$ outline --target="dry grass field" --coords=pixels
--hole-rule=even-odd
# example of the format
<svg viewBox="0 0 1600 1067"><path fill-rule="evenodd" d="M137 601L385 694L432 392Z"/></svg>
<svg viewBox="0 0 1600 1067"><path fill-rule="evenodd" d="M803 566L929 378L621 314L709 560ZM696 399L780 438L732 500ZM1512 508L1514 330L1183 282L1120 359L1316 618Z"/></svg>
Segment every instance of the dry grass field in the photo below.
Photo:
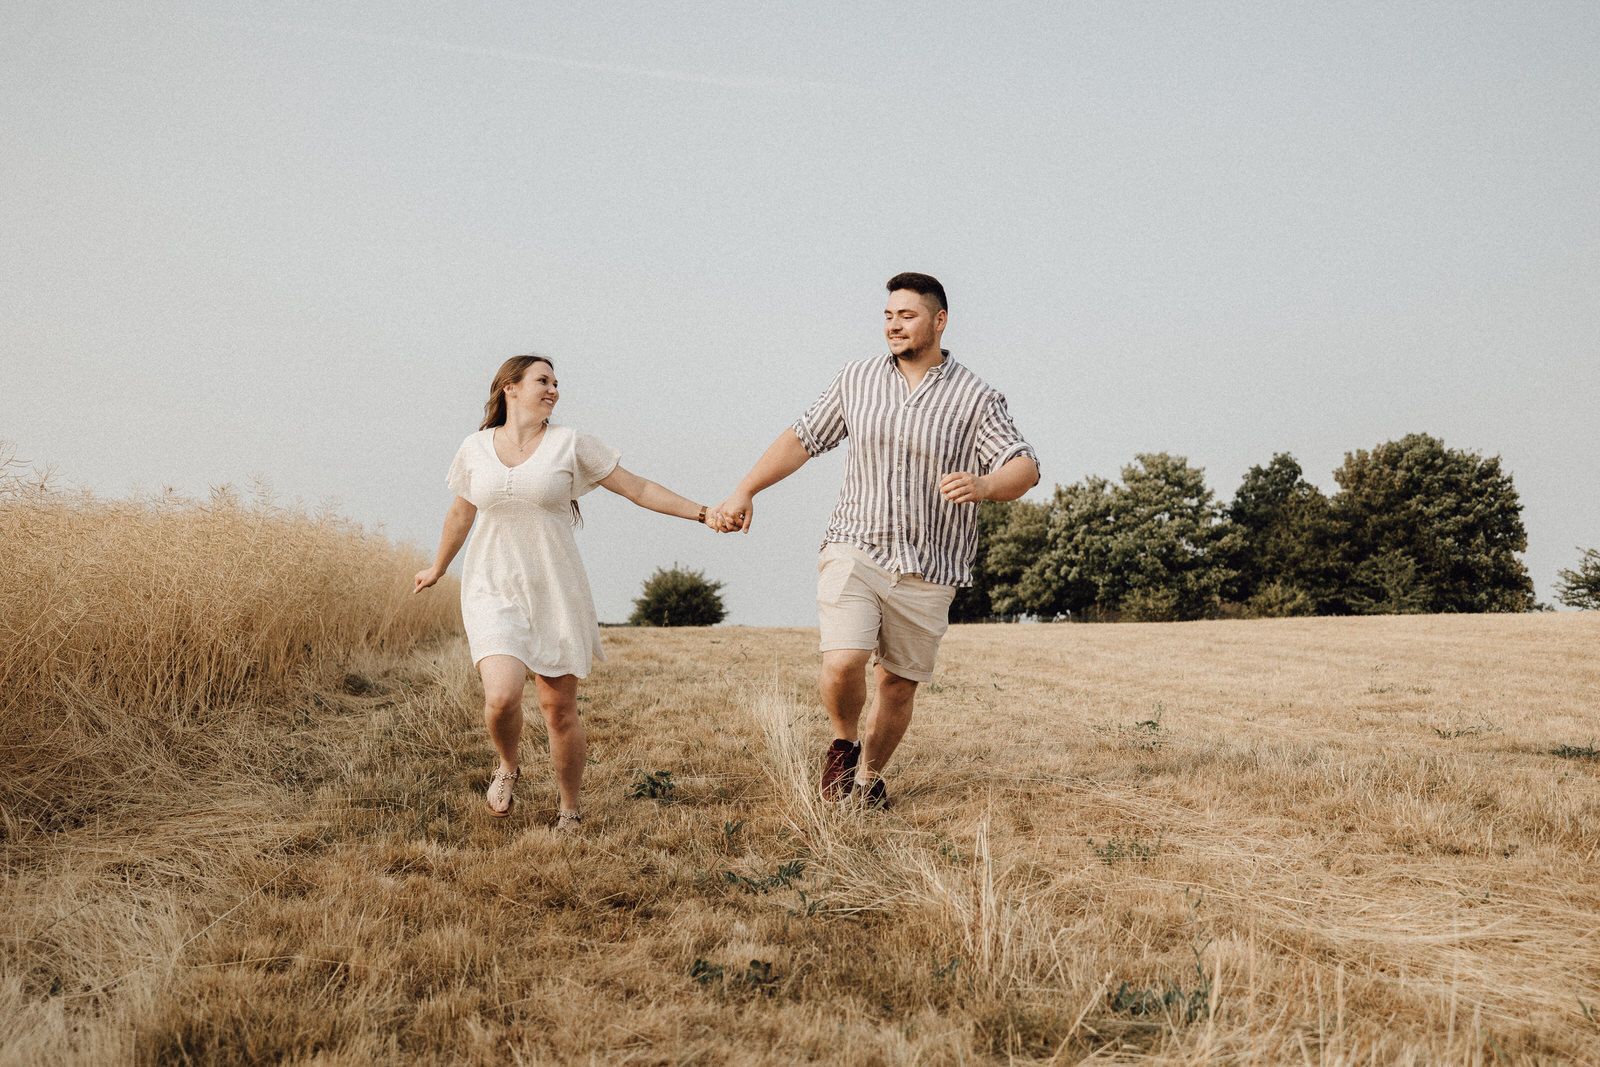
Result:
<svg viewBox="0 0 1600 1067"><path fill-rule="evenodd" d="M1157 625L954 627L889 781L896 804L888 813L838 812L815 801L811 783L826 732L813 695L813 634L800 629L607 630L608 661L579 691L591 738L582 836L553 835L554 797L533 713L514 816L490 820L480 798L492 761L481 727L477 685L442 588L408 603L390 594L416 560L344 528L285 524L246 547L250 510L223 510L235 550L202 581L243 583L284 537L366 565L367 601L322 569L309 582L337 585L309 615L234 617L224 641L215 620L168 589L172 627L143 642L74 629L102 593L65 573L114 565L129 546L81 550L30 615L50 567L0 587L10 695L4 708L0 915L0 1061L111 1063L1172 1063L1455 1064L1600 1062L1600 619L1577 615L1288 620ZM54 652L19 668L22 637L49 632ZM7 554L38 531L0 518ZM120 657L121 690L94 669L95 655ZM233 683L206 690L207 654ZM274 625L307 640L251 643ZM146 602L130 580L117 610ZM275 582L307 582L288 561Z"/></svg>

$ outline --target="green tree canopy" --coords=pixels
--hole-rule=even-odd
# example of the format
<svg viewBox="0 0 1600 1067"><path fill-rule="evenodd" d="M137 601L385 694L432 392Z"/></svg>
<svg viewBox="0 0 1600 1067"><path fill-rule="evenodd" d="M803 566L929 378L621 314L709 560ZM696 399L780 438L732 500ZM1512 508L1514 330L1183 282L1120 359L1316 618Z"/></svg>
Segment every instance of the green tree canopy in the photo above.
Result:
<svg viewBox="0 0 1600 1067"><path fill-rule="evenodd" d="M1558 573L1557 599L1567 606L1589 610L1600 610L1600 549L1590 548L1583 551L1576 569L1561 569Z"/></svg>
<svg viewBox="0 0 1600 1067"><path fill-rule="evenodd" d="M1277 453L1268 464L1250 467L1226 512L1237 533L1237 551L1229 562L1235 573L1225 593L1229 600L1249 604L1259 615L1312 614L1332 598L1340 583L1342 567L1328 500L1320 490L1303 478L1301 465L1289 453Z"/></svg>
<svg viewBox="0 0 1600 1067"><path fill-rule="evenodd" d="M1026 610L1014 594L1014 588L1024 572L1043 550L1049 511L1048 505L1020 500L1007 502L984 501L980 504L977 519L978 548L973 567L973 585L959 589L950 609L950 619L957 622L974 621L1023 614Z"/></svg>
<svg viewBox="0 0 1600 1067"><path fill-rule="evenodd" d="M1332 516L1352 567L1343 596L1345 609L1360 612L1422 611L1431 612L1487 612L1532 610L1534 601L1531 578L1517 554L1527 549L1519 499L1509 474L1502 470L1499 459L1445 447L1441 440L1425 434L1410 434L1398 440L1348 454L1335 476L1340 488L1330 503Z"/></svg>
<svg viewBox="0 0 1600 1067"><path fill-rule="evenodd" d="M1144 453L1123 469L1121 485L1096 477L1057 490L1049 518L1045 551L1018 581L1014 595L1030 611L1047 616L1062 612L1091 615L1117 613L1132 619L1194 619L1215 613L1224 585L1233 574L1225 562L1236 549L1237 536L1204 480L1204 473L1182 457L1161 453Z"/></svg>
<svg viewBox="0 0 1600 1067"><path fill-rule="evenodd" d="M703 572L680 568L675 563L672 568L658 568L644 583L641 596L634 601L634 610L628 621L631 626L705 626L720 623L727 614L719 593L724 583L707 580Z"/></svg>

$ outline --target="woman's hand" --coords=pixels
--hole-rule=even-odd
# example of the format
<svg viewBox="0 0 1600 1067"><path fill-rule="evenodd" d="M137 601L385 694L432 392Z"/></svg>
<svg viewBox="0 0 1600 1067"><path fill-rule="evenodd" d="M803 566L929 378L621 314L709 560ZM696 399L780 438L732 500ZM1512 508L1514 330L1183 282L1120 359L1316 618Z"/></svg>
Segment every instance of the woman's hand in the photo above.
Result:
<svg viewBox="0 0 1600 1067"><path fill-rule="evenodd" d="M736 532L741 529L742 523L738 517L730 516L719 508L708 511L706 518L706 525L715 532L720 533Z"/></svg>
<svg viewBox="0 0 1600 1067"><path fill-rule="evenodd" d="M439 569L434 565L416 573L414 579L415 585L413 591L414 595L435 584L441 576Z"/></svg>

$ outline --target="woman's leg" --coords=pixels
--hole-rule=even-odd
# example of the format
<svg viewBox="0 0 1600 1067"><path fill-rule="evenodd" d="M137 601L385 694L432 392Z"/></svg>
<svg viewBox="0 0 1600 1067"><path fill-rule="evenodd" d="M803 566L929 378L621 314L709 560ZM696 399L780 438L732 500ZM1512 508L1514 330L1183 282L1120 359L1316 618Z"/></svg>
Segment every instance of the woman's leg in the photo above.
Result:
<svg viewBox="0 0 1600 1067"><path fill-rule="evenodd" d="M552 761L560 795L560 809L578 812L581 783L586 761L586 740L584 730L578 715L576 696L578 679L571 674L553 678L536 674L536 687L540 705L547 727Z"/></svg>
<svg viewBox="0 0 1600 1067"><path fill-rule="evenodd" d="M499 770L509 773L519 769L518 751L523 722L522 700L527 669L519 658L508 655L491 655L480 660L478 666L485 693L484 717L489 737L500 759Z"/></svg>

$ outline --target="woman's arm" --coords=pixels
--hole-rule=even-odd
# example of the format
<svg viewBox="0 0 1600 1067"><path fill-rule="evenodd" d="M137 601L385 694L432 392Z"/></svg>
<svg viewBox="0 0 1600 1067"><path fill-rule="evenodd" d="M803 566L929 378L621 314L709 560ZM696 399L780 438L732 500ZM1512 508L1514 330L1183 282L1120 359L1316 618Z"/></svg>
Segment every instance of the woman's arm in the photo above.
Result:
<svg viewBox="0 0 1600 1067"><path fill-rule="evenodd" d="M447 511L434 564L416 574L414 593L433 585L442 577L453 559L465 542L475 519L476 507L464 498L456 496Z"/></svg>
<svg viewBox="0 0 1600 1067"><path fill-rule="evenodd" d="M618 465L599 485L627 499L637 505L649 510L694 521L699 519L702 506L689 500L654 482L646 479Z"/></svg>

